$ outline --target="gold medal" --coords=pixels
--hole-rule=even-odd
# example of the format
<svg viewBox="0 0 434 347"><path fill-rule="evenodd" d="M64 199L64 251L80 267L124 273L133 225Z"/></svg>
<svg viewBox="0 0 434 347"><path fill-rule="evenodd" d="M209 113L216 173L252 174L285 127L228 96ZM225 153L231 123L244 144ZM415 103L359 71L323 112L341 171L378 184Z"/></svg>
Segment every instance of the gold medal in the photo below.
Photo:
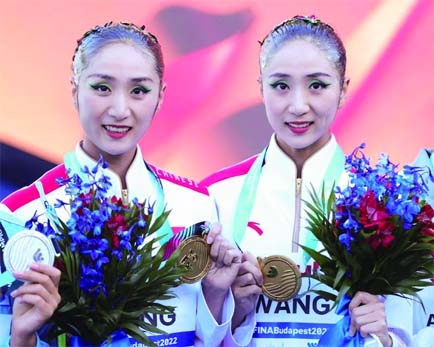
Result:
<svg viewBox="0 0 434 347"><path fill-rule="evenodd" d="M264 280L262 288L264 295L273 300L278 301L287 301L296 296L300 289L301 285L301 274L296 264L288 258L284 256L270 256L263 259L257 258L263 275Z"/></svg>
<svg viewBox="0 0 434 347"><path fill-rule="evenodd" d="M179 245L180 253L177 263L179 265L186 265L187 271L181 278L182 281L186 283L193 283L202 279L208 272L211 265L210 246L202 236L192 236L185 240Z"/></svg>

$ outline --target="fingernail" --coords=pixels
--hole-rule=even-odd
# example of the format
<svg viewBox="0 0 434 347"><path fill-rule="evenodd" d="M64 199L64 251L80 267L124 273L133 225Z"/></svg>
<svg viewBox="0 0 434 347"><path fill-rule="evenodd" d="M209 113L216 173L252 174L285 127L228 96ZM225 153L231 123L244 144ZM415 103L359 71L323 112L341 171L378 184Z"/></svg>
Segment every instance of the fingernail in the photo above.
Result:
<svg viewBox="0 0 434 347"><path fill-rule="evenodd" d="M35 263L31 263L29 266L31 269L35 270L39 269L39 263L33 262Z"/></svg>
<svg viewBox="0 0 434 347"><path fill-rule="evenodd" d="M214 238L209 234L207 234L206 240L207 244L212 244L214 240Z"/></svg>

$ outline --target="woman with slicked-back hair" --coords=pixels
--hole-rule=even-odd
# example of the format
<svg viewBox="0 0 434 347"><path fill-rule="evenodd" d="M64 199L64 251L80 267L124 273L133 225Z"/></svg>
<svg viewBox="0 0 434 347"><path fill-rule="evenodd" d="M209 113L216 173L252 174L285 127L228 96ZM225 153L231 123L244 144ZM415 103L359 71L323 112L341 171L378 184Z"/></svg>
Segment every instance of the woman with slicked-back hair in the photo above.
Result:
<svg viewBox="0 0 434 347"><path fill-rule="evenodd" d="M174 313L166 317L144 318L149 323L165 331L168 335L151 335L150 339L160 346L170 340L171 346L217 346L227 332L234 308L230 288L240 265L240 252L222 236L219 224L214 222L216 218L215 207L206 189L189 179L184 178L151 165L144 159L138 143L148 130L162 102L165 88L163 55L157 38L146 29L130 23L108 23L89 30L79 41L73 57L72 96L84 133L83 138L72 152L68 153L64 162L45 174L35 183L25 187L5 198L1 203L22 220L30 220L35 212L43 213L46 206L53 206L57 200L69 201L64 186L57 184L56 177L67 177L68 172L77 173L83 166L94 167L101 155L109 167L103 171L112 183L108 194L121 198L127 203L131 201L156 201L170 211L168 219L168 235L202 221L211 222L210 230L206 239L210 247L212 262L208 275L201 281L194 283L185 283L173 289L177 299L171 299L170 305L175 307ZM59 302L57 288L59 280L59 271L52 267L43 267L35 264L26 272L14 276L27 282L10 295L16 299L13 309L10 347L44 345L35 333L50 317ZM3 325L0 329L7 329L8 325Z"/></svg>
<svg viewBox="0 0 434 347"><path fill-rule="evenodd" d="M320 338L341 318L333 310L333 301L308 290L312 288L328 290L308 278L300 276L300 291L287 299L281 286L289 284L288 279L276 283L276 293L269 293L262 272L267 256L282 255L295 264L277 257L275 268L284 262L306 274L316 271L318 265L301 249L300 244L315 248L316 242L308 228L305 203L310 200L309 189L320 191L323 183L328 191L337 182L347 179L344 168L345 156L331 131L331 127L339 109L343 106L349 84L346 74L346 53L342 41L331 26L313 16L296 16L279 24L260 42L259 65L259 85L268 121L274 132L266 148L259 154L242 162L216 172L203 181L217 202L219 217L223 230L243 252L243 261L238 275L232 286L236 307L231 329L232 334L226 338L224 345L266 347L274 346L325 347ZM357 292L350 302L351 326L345 334L354 336L357 330L370 346L404 346L409 344L411 319L404 314L397 320L398 305L366 292ZM412 305L402 300L403 309L412 310Z"/></svg>

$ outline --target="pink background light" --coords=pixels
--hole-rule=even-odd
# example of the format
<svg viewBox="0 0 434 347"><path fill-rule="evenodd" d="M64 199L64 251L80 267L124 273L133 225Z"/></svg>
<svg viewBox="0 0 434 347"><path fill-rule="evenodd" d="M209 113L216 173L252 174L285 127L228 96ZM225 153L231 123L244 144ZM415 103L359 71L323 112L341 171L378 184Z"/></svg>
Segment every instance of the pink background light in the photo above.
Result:
<svg viewBox="0 0 434 347"><path fill-rule="evenodd" d="M60 162L64 153L70 151L81 137L81 129L72 102L70 88L70 63L77 39L92 26L110 21L129 21L147 26L159 39L165 53L167 90L163 106L148 134L143 139L141 143L146 160L185 176L199 179L215 170L258 152L268 141L271 131L266 121L258 83L258 43L274 25L297 14L314 15L331 24L343 39L348 51L348 75L351 80L347 102L339 114L333 129L344 150L348 152L363 141L367 144L366 152L375 160L381 152L389 153L394 162L403 164L412 161L422 147L434 147L434 2L430 0L382 1L375 0L357 1L334 0L266 1L200 1L196 0L136 1L79 0L61 1L40 0L29 2L22 0L7 0L1 5L0 20L0 113L2 121L0 141L52 162Z"/></svg>

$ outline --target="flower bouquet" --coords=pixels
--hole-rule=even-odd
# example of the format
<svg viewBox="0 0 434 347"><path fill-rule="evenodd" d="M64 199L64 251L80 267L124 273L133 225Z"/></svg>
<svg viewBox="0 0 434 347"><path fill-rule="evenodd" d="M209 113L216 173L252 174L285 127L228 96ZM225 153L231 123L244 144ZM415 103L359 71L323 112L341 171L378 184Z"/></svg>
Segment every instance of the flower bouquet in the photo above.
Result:
<svg viewBox="0 0 434 347"><path fill-rule="evenodd" d="M338 295L317 289L313 291L336 302L338 314L343 314L344 318L340 321L322 337L333 346L344 346L328 338L332 335L338 336L337 329L344 337L350 323L348 304L356 292L363 291L376 295L417 296L417 292L430 284L434 269L434 210L424 199L427 193L423 175L427 174L429 179L434 179L433 175L424 168L405 166L402 172L398 172L397 165L392 164L387 155L382 155L378 163L373 167L362 151L363 144L353 151L346 159L345 169L349 177L349 185L342 187L334 187L329 195L323 188L321 194L311 191L311 201L306 203L308 216L309 228L322 245L322 250L317 250L301 245L304 250L319 266L319 270L310 276L336 291ZM361 336L355 337L362 340Z"/></svg>
<svg viewBox="0 0 434 347"><path fill-rule="evenodd" d="M61 302L50 321L49 337L53 338L63 333L80 338L87 345L98 346L116 336L129 336L148 346L155 346L146 335L146 332L165 333L142 319L146 313L161 314L173 313L174 307L162 305L161 301L175 297L170 289L181 284L180 278L186 269L176 264L177 251L166 260L164 256L164 248L159 245L160 238L156 234L166 220L170 211L165 211L156 217L151 203L134 201L126 205L120 198L106 196L111 185L110 180L99 171L107 166L101 159L94 169L84 168L82 174L70 174L67 179L57 179L65 188L70 198L69 202L58 201L52 210L69 207L70 216L66 223L55 217L50 219L48 223L39 223L36 215L27 225L28 229L32 226L46 234L54 235L58 246L60 255L54 264L62 271L59 288Z"/></svg>

